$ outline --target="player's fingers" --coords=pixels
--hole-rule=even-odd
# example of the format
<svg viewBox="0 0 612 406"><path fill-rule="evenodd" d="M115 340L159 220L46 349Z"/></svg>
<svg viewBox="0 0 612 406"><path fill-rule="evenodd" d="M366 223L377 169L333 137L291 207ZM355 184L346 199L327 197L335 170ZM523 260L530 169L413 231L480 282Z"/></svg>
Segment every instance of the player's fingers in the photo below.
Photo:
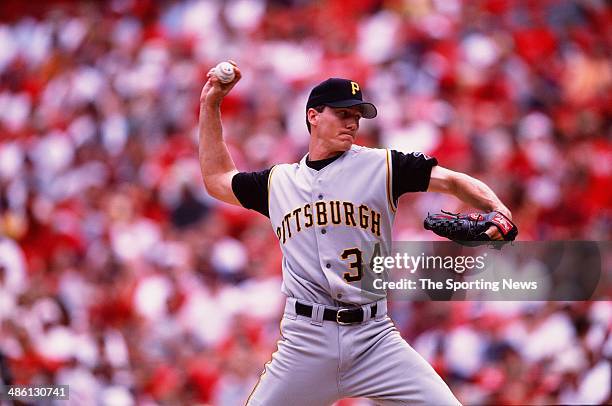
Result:
<svg viewBox="0 0 612 406"><path fill-rule="evenodd" d="M229 63L233 65L235 66L233 67L237 67L237 63L233 60L229 59L231 60L228 60Z"/></svg>
<svg viewBox="0 0 612 406"><path fill-rule="evenodd" d="M494 226L490 226L486 233L492 241L493 240L503 240L503 237L500 232L498 228Z"/></svg>
<svg viewBox="0 0 612 406"><path fill-rule="evenodd" d="M235 76L235 81L239 80L242 76L241 70L237 67L234 68Z"/></svg>

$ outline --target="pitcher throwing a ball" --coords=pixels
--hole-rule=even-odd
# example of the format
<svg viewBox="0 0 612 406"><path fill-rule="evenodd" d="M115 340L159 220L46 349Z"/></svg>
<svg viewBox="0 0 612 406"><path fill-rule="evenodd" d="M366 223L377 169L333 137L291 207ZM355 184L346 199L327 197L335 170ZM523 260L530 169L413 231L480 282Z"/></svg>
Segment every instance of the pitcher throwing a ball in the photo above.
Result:
<svg viewBox="0 0 612 406"><path fill-rule="evenodd" d="M392 150L365 148L355 144L361 119L374 119L377 114L376 106L363 100L361 85L349 79L331 78L313 87L306 104L305 116L310 138L308 154L297 163L278 165L260 172L246 173L236 169L222 136L220 105L223 99L242 77L239 69L233 62L235 77L231 82L223 83L210 71L200 99L199 155L204 182L210 195L225 202L258 211L269 218L282 250L283 292L287 297L281 328L282 338L248 400L248 405L329 405L342 398L363 397L385 405L455 405L460 404L446 384L427 362L403 339L388 316L385 293L363 290L360 283L371 252L363 252L364 247L378 243L383 252L389 252L392 238L392 227L399 197L405 193L430 191L448 193L481 210L498 212L511 219L510 212L489 187L475 178L437 166L437 159L416 152L404 153ZM491 225L486 232L487 238L496 240L504 238L497 226Z"/></svg>

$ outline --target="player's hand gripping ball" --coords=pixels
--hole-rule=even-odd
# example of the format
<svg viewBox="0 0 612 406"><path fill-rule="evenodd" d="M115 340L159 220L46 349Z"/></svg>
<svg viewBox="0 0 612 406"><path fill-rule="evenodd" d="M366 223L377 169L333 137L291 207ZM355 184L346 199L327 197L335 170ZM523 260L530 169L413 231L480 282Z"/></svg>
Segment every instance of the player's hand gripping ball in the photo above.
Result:
<svg viewBox="0 0 612 406"><path fill-rule="evenodd" d="M231 63L227 62L218 63L214 69L214 73L221 83L229 83L233 81L235 77L234 67Z"/></svg>

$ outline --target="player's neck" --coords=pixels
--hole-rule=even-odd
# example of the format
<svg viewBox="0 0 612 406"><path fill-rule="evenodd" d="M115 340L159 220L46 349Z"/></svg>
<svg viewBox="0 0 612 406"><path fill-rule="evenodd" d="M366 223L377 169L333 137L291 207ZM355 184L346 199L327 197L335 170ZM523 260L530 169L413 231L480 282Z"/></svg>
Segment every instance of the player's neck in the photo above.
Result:
<svg viewBox="0 0 612 406"><path fill-rule="evenodd" d="M339 156L346 151L333 150L328 148L318 140L312 137L310 141L308 155L308 159L311 161L315 161L327 159Z"/></svg>

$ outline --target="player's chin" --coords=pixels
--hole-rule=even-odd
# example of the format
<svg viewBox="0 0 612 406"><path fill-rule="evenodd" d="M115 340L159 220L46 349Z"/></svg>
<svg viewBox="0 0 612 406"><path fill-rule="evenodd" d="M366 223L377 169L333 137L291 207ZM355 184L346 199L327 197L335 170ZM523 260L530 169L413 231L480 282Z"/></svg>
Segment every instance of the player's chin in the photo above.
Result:
<svg viewBox="0 0 612 406"><path fill-rule="evenodd" d="M337 145L343 149L343 151L349 150L355 141L353 136L346 134L344 134L337 138Z"/></svg>
<svg viewBox="0 0 612 406"><path fill-rule="evenodd" d="M339 152L345 152L351 149L353 142L351 141L341 141L343 142L338 142L335 149Z"/></svg>

